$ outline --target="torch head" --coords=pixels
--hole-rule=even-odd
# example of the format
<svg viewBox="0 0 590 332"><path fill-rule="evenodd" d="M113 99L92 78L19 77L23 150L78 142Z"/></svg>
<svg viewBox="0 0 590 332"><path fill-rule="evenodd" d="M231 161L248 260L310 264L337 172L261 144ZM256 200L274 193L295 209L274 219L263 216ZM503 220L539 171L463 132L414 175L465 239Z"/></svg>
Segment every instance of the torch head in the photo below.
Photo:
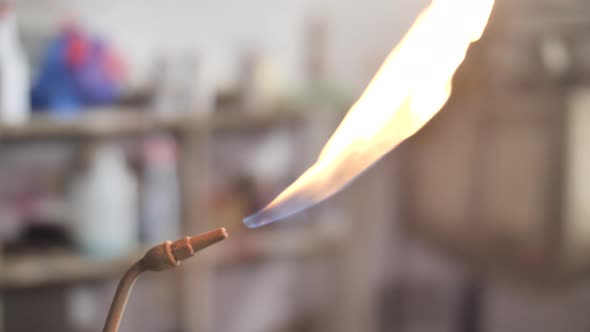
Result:
<svg viewBox="0 0 590 332"><path fill-rule="evenodd" d="M195 253L211 245L221 241L228 237L227 231L223 227L219 229L200 234L196 236L183 238L173 242L167 241L152 248L146 253L142 260L142 263L145 270L160 271L178 266L180 262L194 256Z"/></svg>

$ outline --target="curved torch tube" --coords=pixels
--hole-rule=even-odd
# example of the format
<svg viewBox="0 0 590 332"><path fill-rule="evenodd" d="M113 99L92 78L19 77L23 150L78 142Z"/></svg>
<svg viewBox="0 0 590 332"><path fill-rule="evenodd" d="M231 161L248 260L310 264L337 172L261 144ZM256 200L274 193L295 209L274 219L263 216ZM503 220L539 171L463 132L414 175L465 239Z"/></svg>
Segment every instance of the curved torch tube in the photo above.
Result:
<svg viewBox="0 0 590 332"><path fill-rule="evenodd" d="M192 237L187 237L174 242L168 241L153 247L146 253L144 257L137 262L128 270L120 281L118 286L106 320L103 332L117 332L119 327L126 304L133 286L140 274L146 271L160 271L176 267L182 261L191 257L197 252L211 245L223 240L228 237L225 227Z"/></svg>

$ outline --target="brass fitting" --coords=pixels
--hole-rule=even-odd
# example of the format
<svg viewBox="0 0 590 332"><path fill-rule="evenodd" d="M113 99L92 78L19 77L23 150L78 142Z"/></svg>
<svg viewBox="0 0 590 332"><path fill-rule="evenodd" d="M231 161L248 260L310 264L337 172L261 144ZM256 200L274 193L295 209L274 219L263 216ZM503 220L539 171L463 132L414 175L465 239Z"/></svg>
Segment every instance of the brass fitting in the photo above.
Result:
<svg viewBox="0 0 590 332"><path fill-rule="evenodd" d="M145 270L154 271L160 271L178 266L180 262L194 256L195 253L207 247L225 239L228 235L224 227L216 230L210 231L196 236L183 238L173 242L167 241L150 249L141 260Z"/></svg>

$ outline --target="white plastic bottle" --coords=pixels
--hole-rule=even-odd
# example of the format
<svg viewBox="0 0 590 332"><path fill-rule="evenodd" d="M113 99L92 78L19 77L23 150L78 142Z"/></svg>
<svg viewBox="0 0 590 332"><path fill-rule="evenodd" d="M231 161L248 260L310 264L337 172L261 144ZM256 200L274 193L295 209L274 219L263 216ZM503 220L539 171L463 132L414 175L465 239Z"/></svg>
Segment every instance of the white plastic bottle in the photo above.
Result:
<svg viewBox="0 0 590 332"><path fill-rule="evenodd" d="M144 164L143 184L142 189L141 226L142 240L150 246L166 240L174 239L180 236L180 198L177 167L176 145L173 139L167 136L159 136L148 139L143 146Z"/></svg>
<svg viewBox="0 0 590 332"><path fill-rule="evenodd" d="M24 123L29 119L30 113L30 104L29 100L30 86L29 70L26 58L18 36L16 15L12 6L3 1L0 5L0 121L7 124L16 125Z"/></svg>
<svg viewBox="0 0 590 332"><path fill-rule="evenodd" d="M92 256L108 258L125 255L138 247L138 213L137 194L138 188L135 176L127 166L124 154L121 148L113 144L101 143L96 149L88 170L74 181L71 193L71 207L73 212L72 227L74 238L80 250L84 253Z"/></svg>

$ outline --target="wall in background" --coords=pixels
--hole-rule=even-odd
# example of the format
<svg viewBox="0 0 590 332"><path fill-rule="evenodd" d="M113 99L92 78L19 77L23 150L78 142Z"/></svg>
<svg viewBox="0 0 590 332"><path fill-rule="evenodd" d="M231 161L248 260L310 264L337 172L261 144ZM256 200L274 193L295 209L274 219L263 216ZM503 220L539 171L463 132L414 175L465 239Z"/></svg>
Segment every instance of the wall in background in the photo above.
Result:
<svg viewBox="0 0 590 332"><path fill-rule="evenodd" d="M390 50L406 31L420 10L428 1L399 0L395 1L371 0L338 1L298 0L275 1L271 0L196 0L135 0L113 1L89 0L20 0L16 4L24 32L30 34L45 34L49 37L66 19L75 17L96 32L112 41L128 60L133 74L132 80L138 84L149 77L149 66L158 54L185 52L197 54L201 62L201 71L207 84L216 82L221 83L234 77L238 63L237 56L251 48L256 48L273 61L289 87L298 86L303 80L304 35L307 21L313 17L321 17L326 21L329 39L327 48L328 76L341 84L344 89L356 95L367 83Z"/></svg>

